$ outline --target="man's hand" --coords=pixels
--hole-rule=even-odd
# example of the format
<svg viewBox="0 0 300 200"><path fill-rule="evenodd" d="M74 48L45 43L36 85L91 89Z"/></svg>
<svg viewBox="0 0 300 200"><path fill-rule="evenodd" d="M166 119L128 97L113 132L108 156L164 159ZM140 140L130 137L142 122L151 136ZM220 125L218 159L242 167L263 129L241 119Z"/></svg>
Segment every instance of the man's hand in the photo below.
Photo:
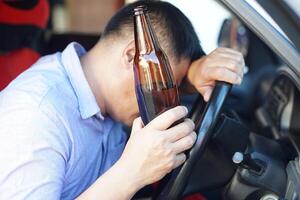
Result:
<svg viewBox="0 0 300 200"><path fill-rule="evenodd" d="M143 124L140 118L135 119L133 124L131 136L119 161L119 164L128 169L128 174L131 174L132 180L127 180L136 182L141 187L155 182L161 179L169 172L183 163L186 159L184 151L192 147L196 139L196 134L194 131L194 124L191 119L186 119L181 123L173 127L169 128L174 122L186 116L187 112L186 108L182 106L178 106L163 113L150 122L147 126L143 127Z"/></svg>
<svg viewBox="0 0 300 200"><path fill-rule="evenodd" d="M234 84L239 84L242 82L244 66L245 66L244 60L242 54L234 50L227 48L218 48L212 52L208 55L203 57L198 60L194 61L191 65L187 74L187 77L189 81L202 95L205 101L208 101L211 95L213 89L215 85L216 80L228 82Z"/></svg>
<svg viewBox="0 0 300 200"><path fill-rule="evenodd" d="M134 194L141 188L146 185L153 183L161 179L169 172L183 163L186 158L184 151L192 147L196 139L196 134L194 131L194 124L190 119L186 119L181 123L173 127L169 128L174 122L185 117L187 113L187 109L182 106L178 106L163 113L150 122L147 126L143 127L143 124L140 118L136 119L133 124L131 136L120 159L106 172L98 178L96 182L77 198L78 200L97 199L131 199Z"/></svg>

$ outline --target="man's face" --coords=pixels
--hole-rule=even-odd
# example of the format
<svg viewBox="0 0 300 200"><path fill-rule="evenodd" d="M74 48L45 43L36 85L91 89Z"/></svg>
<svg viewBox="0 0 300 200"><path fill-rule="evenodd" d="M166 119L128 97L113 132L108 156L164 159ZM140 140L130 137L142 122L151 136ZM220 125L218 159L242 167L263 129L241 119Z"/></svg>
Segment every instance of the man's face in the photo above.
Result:
<svg viewBox="0 0 300 200"><path fill-rule="evenodd" d="M123 96L123 98L119 98L119 100L117 103L119 108L119 112L115 114L118 114L117 119L129 126L131 126L134 119L138 117L139 116L139 112L138 105L136 98L134 84L134 78L133 73L132 71L132 76L123 85L122 95L119 96ZM190 59L181 59L175 63L174 59L170 59L170 63L177 85L179 86L187 72L188 68L190 64Z"/></svg>

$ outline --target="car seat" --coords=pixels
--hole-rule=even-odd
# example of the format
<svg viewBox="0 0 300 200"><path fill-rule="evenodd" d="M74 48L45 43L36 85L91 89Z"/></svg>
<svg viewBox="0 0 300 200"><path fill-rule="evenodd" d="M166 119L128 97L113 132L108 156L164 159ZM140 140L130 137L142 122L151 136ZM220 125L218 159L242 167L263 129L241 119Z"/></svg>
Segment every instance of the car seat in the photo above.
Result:
<svg viewBox="0 0 300 200"><path fill-rule="evenodd" d="M41 42L43 39L44 34L43 33L48 21L49 15L49 6L47 0L37 0L15 1L4 1L0 1L0 91L7 86L10 81L11 81L35 62L40 56L40 50Z"/></svg>

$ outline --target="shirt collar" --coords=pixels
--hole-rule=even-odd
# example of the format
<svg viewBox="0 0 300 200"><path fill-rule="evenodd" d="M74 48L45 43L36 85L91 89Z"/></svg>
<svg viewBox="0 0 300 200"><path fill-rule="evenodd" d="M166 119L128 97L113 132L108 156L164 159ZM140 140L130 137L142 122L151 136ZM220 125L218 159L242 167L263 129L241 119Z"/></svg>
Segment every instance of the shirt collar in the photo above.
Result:
<svg viewBox="0 0 300 200"><path fill-rule="evenodd" d="M79 106L79 110L83 119L89 118L95 115L99 117L100 119L104 120L104 118L100 111L100 109L96 101L96 99L87 81L82 68L79 58L87 52L79 43L71 42L62 53L62 62L71 84L75 93L77 97Z"/></svg>

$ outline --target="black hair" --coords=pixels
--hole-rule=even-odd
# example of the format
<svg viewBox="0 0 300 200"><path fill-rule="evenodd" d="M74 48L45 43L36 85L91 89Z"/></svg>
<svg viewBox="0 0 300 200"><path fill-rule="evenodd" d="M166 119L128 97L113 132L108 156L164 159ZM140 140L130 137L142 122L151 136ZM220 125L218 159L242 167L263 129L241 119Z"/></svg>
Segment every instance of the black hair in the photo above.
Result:
<svg viewBox="0 0 300 200"><path fill-rule="evenodd" d="M187 17L176 7L169 3L160 1L142 0L127 5L120 9L110 20L106 26L102 35L104 38L110 35L122 35L126 28L133 32L133 9L140 5L145 5L147 9L151 23L156 33L161 46L166 48L172 53L175 58L189 58L192 62L205 54L200 46L200 42L194 29L191 23Z"/></svg>

